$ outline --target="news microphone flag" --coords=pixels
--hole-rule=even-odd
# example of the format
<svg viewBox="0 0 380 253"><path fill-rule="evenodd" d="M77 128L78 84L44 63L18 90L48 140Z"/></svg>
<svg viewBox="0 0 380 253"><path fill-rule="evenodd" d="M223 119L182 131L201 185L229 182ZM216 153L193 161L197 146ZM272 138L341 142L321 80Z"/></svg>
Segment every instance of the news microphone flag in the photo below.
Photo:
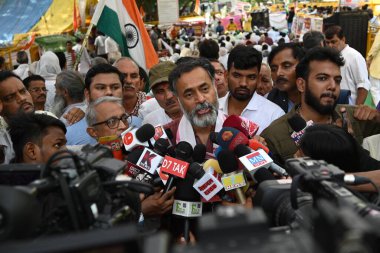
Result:
<svg viewBox="0 0 380 253"><path fill-rule="evenodd" d="M178 200L174 200L172 212L172 214L184 217L198 217L202 216L202 202L194 202Z"/></svg>
<svg viewBox="0 0 380 253"><path fill-rule="evenodd" d="M160 165L164 158L153 151L147 148L145 148L136 164L138 166L143 169L149 173L153 175L156 171L157 169Z"/></svg>
<svg viewBox="0 0 380 253"><path fill-rule="evenodd" d="M141 67L147 70L158 63L158 57L155 51L149 36L146 30L135 1L131 0L100 0L98 3L91 21L97 28L98 30L111 37L120 47L122 55L130 57Z"/></svg>
<svg viewBox="0 0 380 253"><path fill-rule="evenodd" d="M261 149L258 150L244 156L240 157L239 158L240 161L251 174L255 172L258 169L262 167L269 167L273 162L273 161L265 151Z"/></svg>
<svg viewBox="0 0 380 253"><path fill-rule="evenodd" d="M204 176L199 179L193 186L202 197L207 201L208 201L216 195L219 191L223 189L223 186L219 181L213 174L209 173L205 173Z"/></svg>

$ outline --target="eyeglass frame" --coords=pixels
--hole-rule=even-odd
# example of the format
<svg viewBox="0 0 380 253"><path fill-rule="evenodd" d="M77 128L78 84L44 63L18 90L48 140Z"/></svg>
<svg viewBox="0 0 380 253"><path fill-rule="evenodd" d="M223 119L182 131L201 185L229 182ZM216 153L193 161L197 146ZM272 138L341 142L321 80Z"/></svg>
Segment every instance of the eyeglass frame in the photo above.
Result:
<svg viewBox="0 0 380 253"><path fill-rule="evenodd" d="M95 123L91 125L92 127L103 124L106 124L108 128L113 129L115 129L119 127L120 123L121 120L122 122L122 118L123 116L127 116L127 121L128 125L130 125L132 121L132 118L130 114L124 113L122 116L118 117L114 116L109 118L109 119L99 122ZM117 125L114 127L110 127L109 122L107 121L111 120L115 120L116 118L118 121ZM125 124L124 120L123 123Z"/></svg>

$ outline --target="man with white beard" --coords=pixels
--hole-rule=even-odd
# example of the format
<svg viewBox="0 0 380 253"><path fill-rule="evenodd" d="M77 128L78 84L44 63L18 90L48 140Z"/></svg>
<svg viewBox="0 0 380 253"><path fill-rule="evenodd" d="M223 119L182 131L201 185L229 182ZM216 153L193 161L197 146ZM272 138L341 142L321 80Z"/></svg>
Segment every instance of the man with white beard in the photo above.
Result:
<svg viewBox="0 0 380 253"><path fill-rule="evenodd" d="M211 132L218 131L221 129L226 116L222 112L218 112L218 98L214 79L215 71L211 64L207 59L201 58L194 58L178 65L171 73L169 77L169 83L173 92L178 98L181 109L184 115L180 118L171 122L164 127L173 133L172 143L176 143L183 141L190 143L193 147L197 144L201 143L205 145L209 153L213 153L213 145L209 137Z"/></svg>
<svg viewBox="0 0 380 253"><path fill-rule="evenodd" d="M87 105L84 99L84 95L85 85L84 81L82 77L77 71L67 70L63 71L57 75L55 87L56 89L56 94L54 99L54 103L51 111L64 123L67 128L66 138L67 140L67 145L74 145L95 144L96 140L92 138L88 135L86 131L87 127L86 121L84 117L77 122L71 125L69 124L64 116L73 108L77 108L83 111L86 111Z"/></svg>

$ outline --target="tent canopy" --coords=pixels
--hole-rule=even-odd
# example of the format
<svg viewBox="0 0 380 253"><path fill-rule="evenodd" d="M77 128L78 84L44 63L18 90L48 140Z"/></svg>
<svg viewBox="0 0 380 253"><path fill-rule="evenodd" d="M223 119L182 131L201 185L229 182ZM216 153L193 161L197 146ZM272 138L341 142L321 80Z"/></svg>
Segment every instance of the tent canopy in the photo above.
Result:
<svg viewBox="0 0 380 253"><path fill-rule="evenodd" d="M17 33L27 33L37 23L47 10L50 6L53 0L32 0L28 1L22 0L0 0L0 47L4 47L12 44L13 39L13 35Z"/></svg>

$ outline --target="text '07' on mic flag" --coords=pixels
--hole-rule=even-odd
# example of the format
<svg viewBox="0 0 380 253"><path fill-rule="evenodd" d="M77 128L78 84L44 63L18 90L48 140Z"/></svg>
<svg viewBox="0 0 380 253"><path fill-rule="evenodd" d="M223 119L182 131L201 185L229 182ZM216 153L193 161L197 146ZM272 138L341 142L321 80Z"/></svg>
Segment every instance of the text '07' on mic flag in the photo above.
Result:
<svg viewBox="0 0 380 253"><path fill-rule="evenodd" d="M97 6L91 21L92 24L96 25L98 30L111 37L120 47L122 55L125 56L131 57L138 65L146 70L150 69L152 66L158 63L158 57L155 51L147 31L146 30L138 9L134 0L100 0Z"/></svg>

